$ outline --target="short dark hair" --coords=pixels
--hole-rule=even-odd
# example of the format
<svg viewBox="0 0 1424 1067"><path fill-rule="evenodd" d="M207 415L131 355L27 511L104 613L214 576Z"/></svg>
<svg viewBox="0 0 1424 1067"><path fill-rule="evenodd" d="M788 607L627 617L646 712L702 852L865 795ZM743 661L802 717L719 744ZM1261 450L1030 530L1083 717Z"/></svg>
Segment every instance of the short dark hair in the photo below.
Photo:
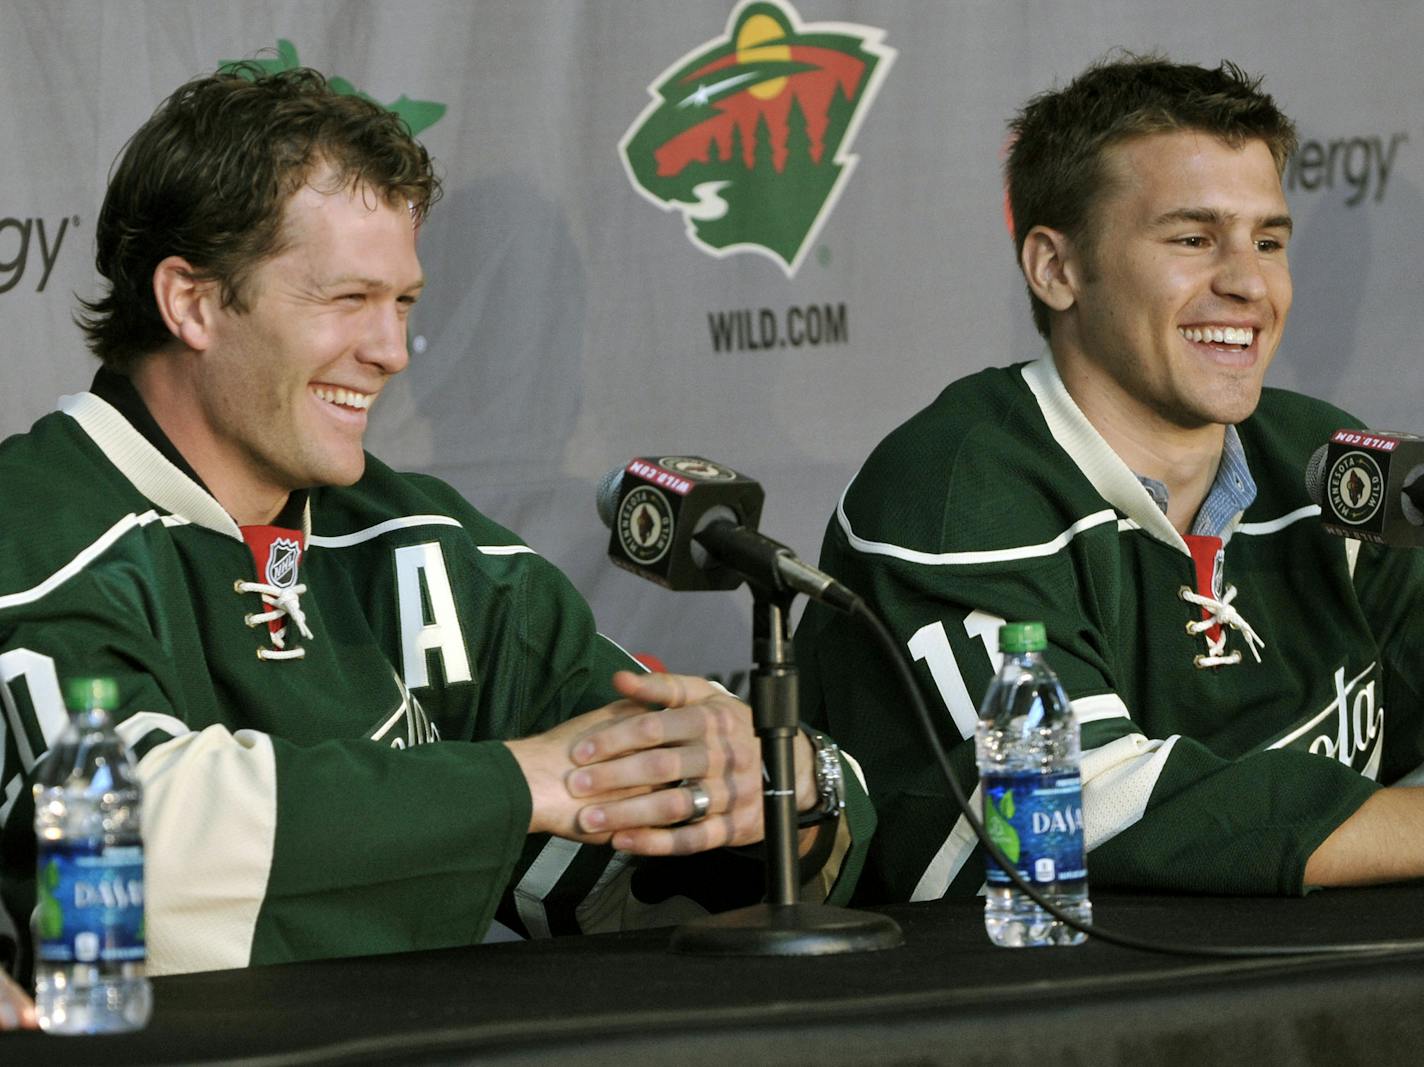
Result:
<svg viewBox="0 0 1424 1067"><path fill-rule="evenodd" d="M96 229L97 269L108 282L108 293L94 302L80 301L86 313L77 319L94 354L114 370L126 371L136 359L165 345L172 337L160 315L151 283L157 264L172 254L187 259L203 279L218 283L223 304L245 311L244 284L253 269L283 249L283 215L288 199L320 170L330 168L334 188L369 188L389 202L407 202L417 225L441 193L429 156L398 115L366 98L336 93L321 74L305 67L269 74L253 64L237 64L179 87L129 140L111 177Z"/></svg>
<svg viewBox="0 0 1424 1067"><path fill-rule="evenodd" d="M1065 88L1034 96L1010 123L1012 139L1005 167L1016 254L1020 254L1029 231L1040 224L1064 232L1090 258L1095 240L1094 214L1108 184L1104 163L1105 149L1124 140L1153 133L1192 130L1208 133L1237 148L1256 138L1265 142L1280 173L1297 145L1294 125L1259 88L1261 79L1250 77L1228 60L1213 69L1172 63L1161 56L1120 53L1093 65ZM1035 326L1046 339L1049 333L1049 309L1030 291Z"/></svg>

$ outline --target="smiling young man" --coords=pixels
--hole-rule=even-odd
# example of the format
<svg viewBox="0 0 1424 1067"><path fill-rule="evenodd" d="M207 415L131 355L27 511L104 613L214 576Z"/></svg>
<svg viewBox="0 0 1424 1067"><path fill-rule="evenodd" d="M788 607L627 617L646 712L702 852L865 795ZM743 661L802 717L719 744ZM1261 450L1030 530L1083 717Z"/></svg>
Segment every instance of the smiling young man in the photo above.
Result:
<svg viewBox="0 0 1424 1067"><path fill-rule="evenodd" d="M1306 887L1424 876L1424 790L1397 785L1424 763L1424 698L1416 677L1424 655L1424 553L1393 552L1325 536L1302 482L1308 457L1335 429L1356 423L1329 405L1262 386L1291 308L1292 284L1286 255L1292 227L1279 176L1296 142L1292 125L1237 67L1203 68L1135 58L1094 66L1066 88L1033 99L1014 121L1007 176L1020 265L1048 355L960 380L882 442L847 489L828 529L821 564L874 602L913 656L961 781L972 787L975 710L998 664L997 627L1005 620L1043 619L1052 663L1071 697L1083 731L1084 820L1092 884L1228 893L1301 893ZM868 901L973 893L983 884L983 864L888 670L866 654L854 626L811 605L797 635L807 716L856 750L881 821L858 895Z"/></svg>
<svg viewBox="0 0 1424 1067"><path fill-rule="evenodd" d="M415 236L439 190L428 157L394 114L303 71L222 73L183 85L130 141L112 178L98 226L98 267L110 286L83 323L102 366L90 388L0 447L0 498L14 502L0 536L0 664L3 853L0 946L16 941L35 900L31 786L37 762L65 725L60 683L75 675L112 675L122 699L117 718L143 781L148 949L153 974L479 942L495 917L520 934L543 935L675 919L690 912L684 884L631 862L631 855L681 854L761 840L761 760L746 707L701 679L647 674L596 629L587 606L557 570L435 478L393 472L361 448L369 412L389 380L407 366L406 321L424 283ZM846 852L843 786L799 737L797 789L809 866ZM723 904L736 902L737 886L705 885Z"/></svg>

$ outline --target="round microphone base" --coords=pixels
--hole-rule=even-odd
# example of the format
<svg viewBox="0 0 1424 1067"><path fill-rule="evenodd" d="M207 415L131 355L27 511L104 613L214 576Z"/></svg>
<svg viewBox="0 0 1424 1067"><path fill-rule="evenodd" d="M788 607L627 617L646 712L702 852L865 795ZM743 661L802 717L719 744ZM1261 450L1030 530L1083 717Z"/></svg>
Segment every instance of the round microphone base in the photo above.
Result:
<svg viewBox="0 0 1424 1067"><path fill-rule="evenodd" d="M898 947L904 943L903 933L895 922L884 915L812 903L782 904L763 903L733 911L701 917L681 925L672 933L669 950L682 954L729 956L810 956L875 951Z"/></svg>

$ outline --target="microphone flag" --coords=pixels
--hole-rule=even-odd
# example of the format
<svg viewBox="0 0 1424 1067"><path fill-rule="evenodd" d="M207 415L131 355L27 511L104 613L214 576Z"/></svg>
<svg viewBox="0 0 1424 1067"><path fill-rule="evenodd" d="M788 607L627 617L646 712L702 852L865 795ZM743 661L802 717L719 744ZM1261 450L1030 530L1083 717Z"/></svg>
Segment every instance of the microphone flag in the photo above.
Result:
<svg viewBox="0 0 1424 1067"><path fill-rule="evenodd" d="M1407 433L1341 429L1313 455L1306 471L1306 490L1322 510L1322 524L1329 533L1387 545L1424 545L1424 437Z"/></svg>
<svg viewBox="0 0 1424 1067"><path fill-rule="evenodd" d="M718 565L693 536L713 522L721 521L755 530L760 521L764 492L760 484L728 467L697 456L637 457L605 478L598 491L598 512L610 529L609 556L616 565L676 591L730 590L742 583L742 576L730 568Z"/></svg>

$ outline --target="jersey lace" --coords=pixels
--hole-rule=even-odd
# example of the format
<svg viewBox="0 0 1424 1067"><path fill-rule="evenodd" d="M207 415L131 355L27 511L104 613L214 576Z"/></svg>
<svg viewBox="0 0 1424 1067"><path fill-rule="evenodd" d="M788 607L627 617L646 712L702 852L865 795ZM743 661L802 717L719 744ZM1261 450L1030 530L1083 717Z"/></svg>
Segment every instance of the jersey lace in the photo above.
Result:
<svg viewBox="0 0 1424 1067"><path fill-rule="evenodd" d="M1201 607L1207 614L1203 619L1187 622L1186 629L1189 634L1206 636L1208 654L1194 656L1194 662L1198 669L1239 664L1242 659L1241 651L1237 649L1226 653L1228 627L1241 633L1256 662L1261 662L1260 651L1266 645L1232 603L1238 589L1233 585L1228 585L1220 599L1197 593L1183 585L1178 592L1181 599Z"/></svg>
<svg viewBox="0 0 1424 1067"><path fill-rule="evenodd" d="M299 647L288 648L286 642L287 625L271 626L287 617L293 621L304 638L311 641L313 634L307 625L299 597L307 591L304 583L282 588L261 582L238 580L233 585L238 594L259 593L268 611L244 615L244 622L251 629L267 623L272 647L258 646L257 658L268 660L299 659L305 657L305 648Z"/></svg>

